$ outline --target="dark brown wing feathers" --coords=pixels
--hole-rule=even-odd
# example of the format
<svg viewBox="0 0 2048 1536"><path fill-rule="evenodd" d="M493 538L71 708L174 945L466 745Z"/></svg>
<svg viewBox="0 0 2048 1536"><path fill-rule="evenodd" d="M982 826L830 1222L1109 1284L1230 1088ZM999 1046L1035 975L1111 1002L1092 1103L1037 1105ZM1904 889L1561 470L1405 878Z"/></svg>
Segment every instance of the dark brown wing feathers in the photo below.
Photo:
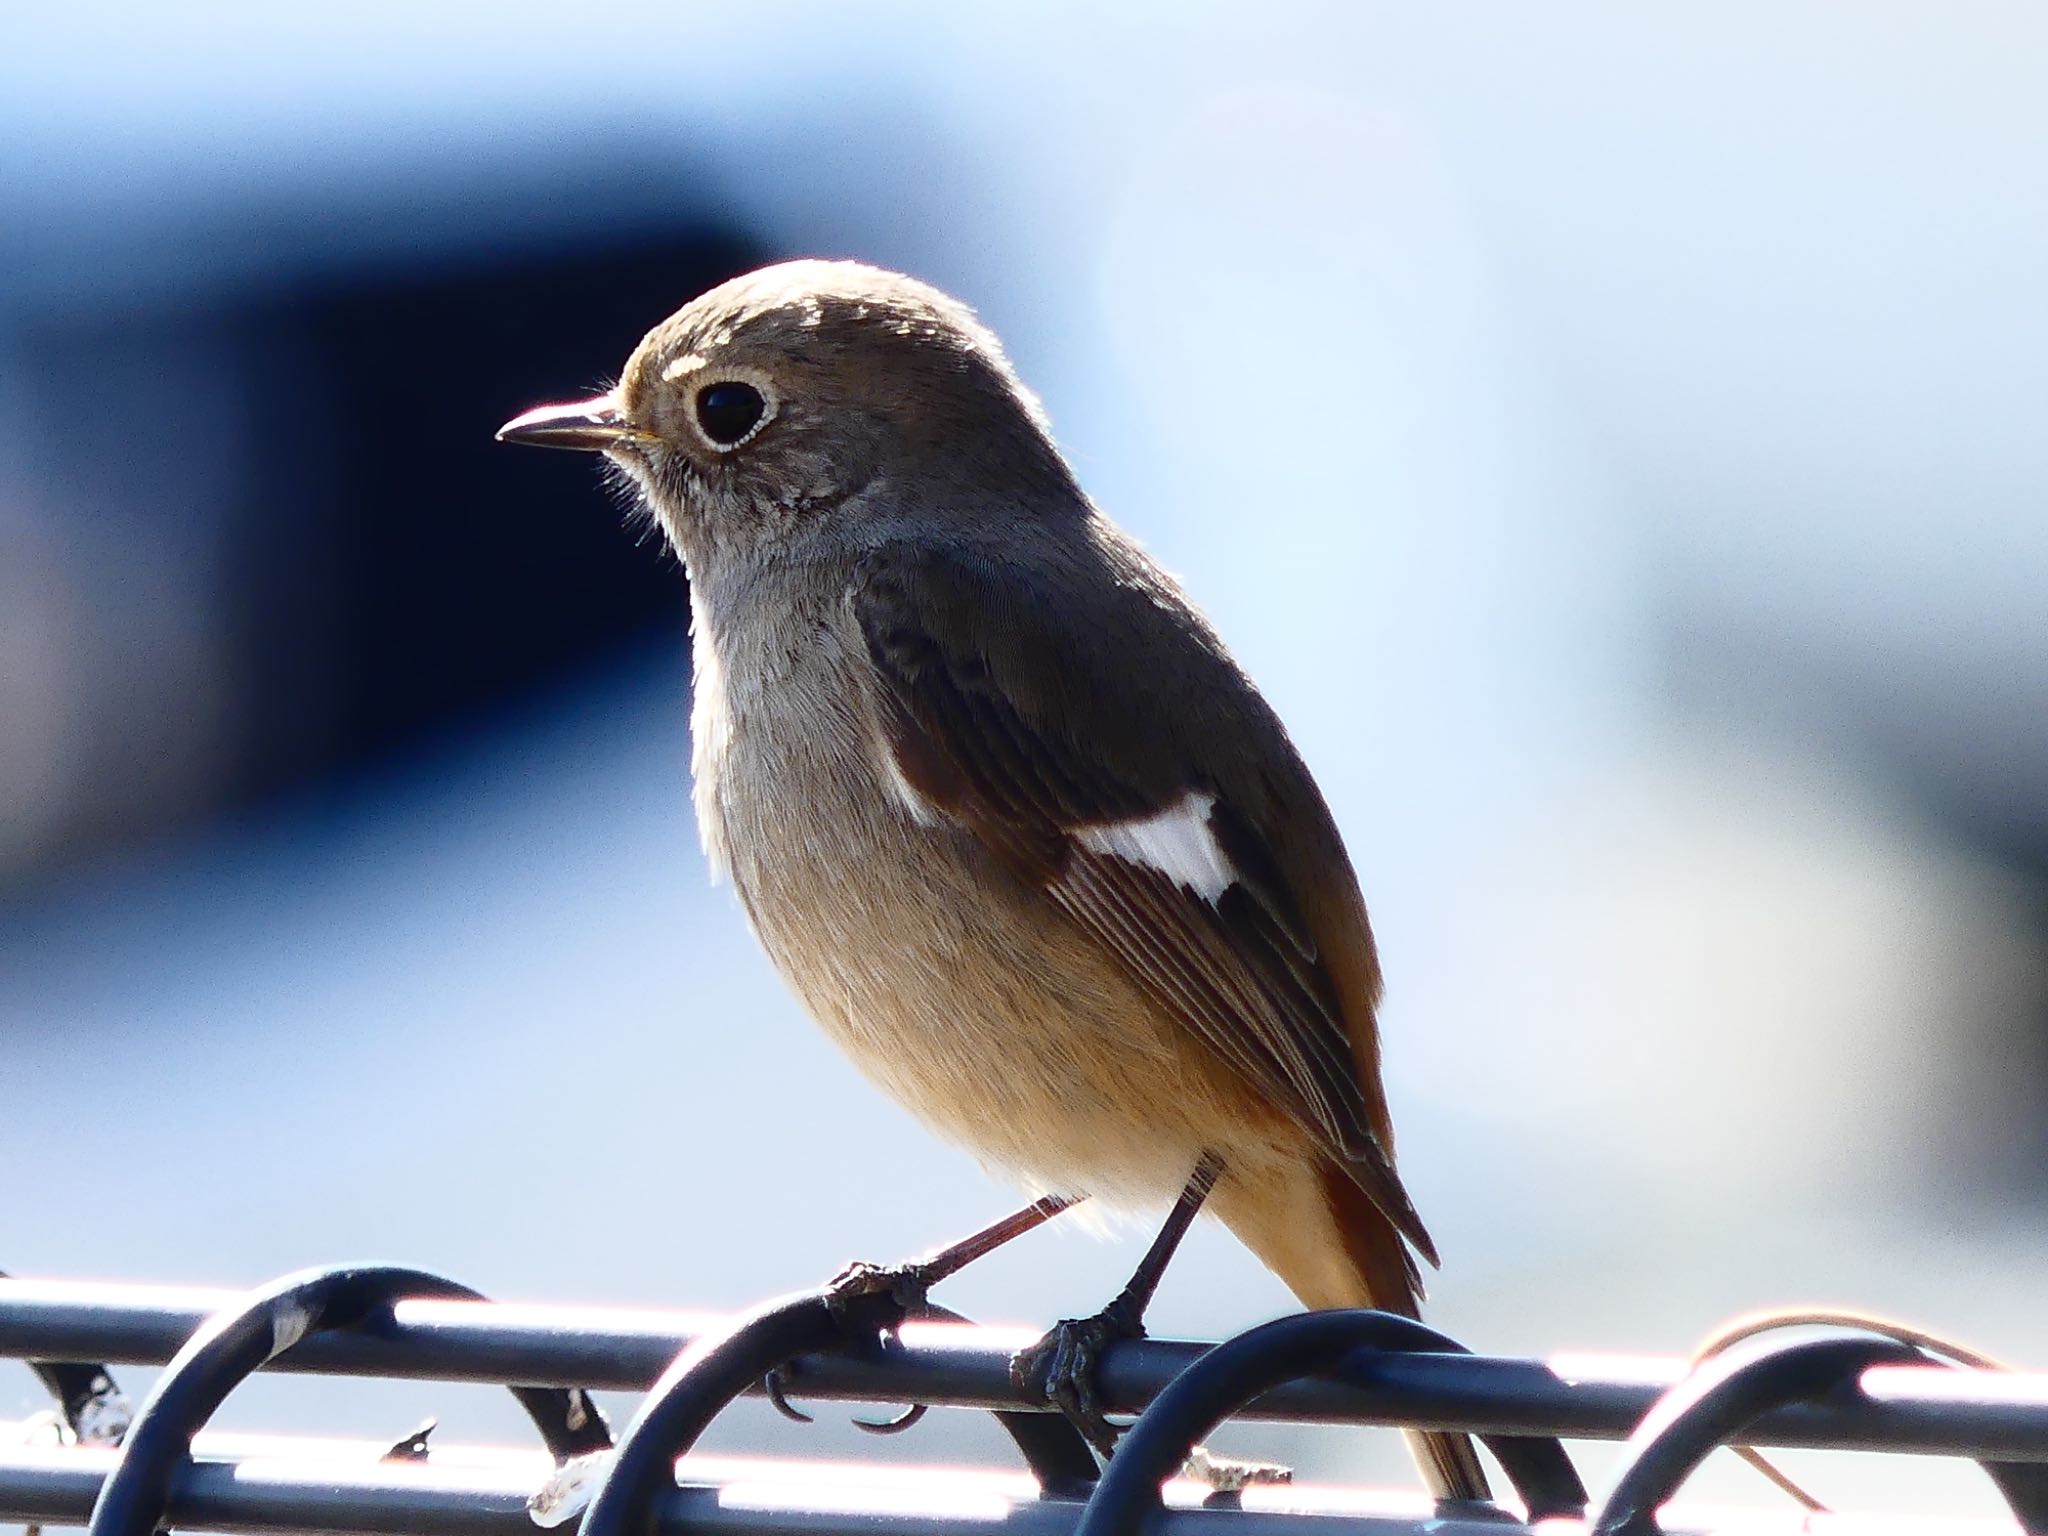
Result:
<svg viewBox="0 0 2048 1536"><path fill-rule="evenodd" d="M1385 1221L1433 1264L1436 1251L1392 1169L1372 1016L1379 980L1362 908L1346 870L1338 902L1322 901L1313 922L1286 853L1259 823L1274 816L1275 777L1297 777L1323 823L1307 832L1336 838L1311 784L1273 721L1269 735L1288 761L1217 773L1166 748L1186 722L1137 682L1113 702L1083 697L1049 626L1012 611L975 611L996 584L930 554L920 556L914 585L885 560L872 564L850 596L875 671L880 732L904 779L922 796L969 829L1018 878L1043 891L1223 1062L1318 1137ZM1213 798L1207 826L1235 878L1213 903L1153 867L1089 848L1074 833L1156 815L1192 792ZM1031 648L1032 676L1042 690L1046 668L1090 717L1114 720L1118 740L1140 739L1128 761L1104 762L1104 743L1072 741L1072 727L1031 713L999 679L1002 646ZM1124 625L1166 624L1176 615L1129 610L1160 601L1158 594L1122 587L1116 592ZM1187 665L1225 669L1212 685L1240 689L1257 711L1265 708L1220 653L1195 646ZM1250 787L1231 791L1249 769Z"/></svg>

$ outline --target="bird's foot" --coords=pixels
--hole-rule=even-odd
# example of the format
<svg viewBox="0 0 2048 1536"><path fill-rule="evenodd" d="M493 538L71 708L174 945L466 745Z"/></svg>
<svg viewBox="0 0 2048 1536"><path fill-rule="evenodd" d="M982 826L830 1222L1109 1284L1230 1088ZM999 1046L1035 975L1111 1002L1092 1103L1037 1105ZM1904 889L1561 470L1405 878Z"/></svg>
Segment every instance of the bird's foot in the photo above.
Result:
<svg viewBox="0 0 2048 1536"><path fill-rule="evenodd" d="M886 1340L903 1318L925 1310L929 1290L936 1280L928 1265L917 1261L888 1267L855 1260L824 1287L826 1305L849 1338L873 1331ZM791 1373L788 1366L778 1366L766 1374L762 1387L771 1404L783 1416L799 1423L814 1423L812 1416L795 1407L789 1399ZM856 1427L877 1434L892 1434L908 1429L925 1415L925 1405L912 1405L895 1419L876 1421L854 1419Z"/></svg>
<svg viewBox="0 0 2048 1536"><path fill-rule="evenodd" d="M1123 1429L1107 1419L1098 1381L1101 1351L1111 1344L1146 1337L1142 1319L1122 1295L1092 1317L1059 1321L1045 1336L1013 1357L1009 1368L1014 1385L1061 1412L1098 1453L1109 1458Z"/></svg>
<svg viewBox="0 0 2048 1536"><path fill-rule="evenodd" d="M884 1266L855 1260L831 1280L825 1288L827 1304L842 1326L874 1326L877 1303L883 1315L892 1309L905 1317L923 1309L935 1280L928 1265L918 1262ZM894 1324L883 1320L880 1325L886 1330Z"/></svg>

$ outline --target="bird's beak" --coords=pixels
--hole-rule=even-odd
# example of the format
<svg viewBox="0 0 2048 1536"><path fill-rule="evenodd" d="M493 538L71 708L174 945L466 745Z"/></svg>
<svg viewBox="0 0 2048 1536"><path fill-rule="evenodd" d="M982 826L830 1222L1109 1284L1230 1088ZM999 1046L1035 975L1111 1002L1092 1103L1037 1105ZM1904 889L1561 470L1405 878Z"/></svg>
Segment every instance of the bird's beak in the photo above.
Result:
<svg viewBox="0 0 2048 1536"><path fill-rule="evenodd" d="M545 447L600 452L624 442L645 441L650 436L626 424L613 395L608 394L588 400L540 406L509 421L495 433L499 441Z"/></svg>

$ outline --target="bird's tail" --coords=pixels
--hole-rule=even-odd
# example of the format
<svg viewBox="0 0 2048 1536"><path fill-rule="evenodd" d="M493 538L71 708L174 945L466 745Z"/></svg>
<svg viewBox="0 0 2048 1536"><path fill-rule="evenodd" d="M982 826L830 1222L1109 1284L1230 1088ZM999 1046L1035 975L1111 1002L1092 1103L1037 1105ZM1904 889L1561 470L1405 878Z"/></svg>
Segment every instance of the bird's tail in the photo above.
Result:
<svg viewBox="0 0 2048 1536"><path fill-rule="evenodd" d="M1420 1286L1414 1259L1398 1230L1338 1164L1329 1163L1299 1185L1290 1178L1287 1190L1255 1184L1232 1187L1228 1176L1217 1192L1216 1207L1226 1224L1311 1308L1367 1307L1419 1318ZM1490 1484L1469 1435L1436 1430L1403 1430L1430 1493L1438 1500L1489 1500Z"/></svg>

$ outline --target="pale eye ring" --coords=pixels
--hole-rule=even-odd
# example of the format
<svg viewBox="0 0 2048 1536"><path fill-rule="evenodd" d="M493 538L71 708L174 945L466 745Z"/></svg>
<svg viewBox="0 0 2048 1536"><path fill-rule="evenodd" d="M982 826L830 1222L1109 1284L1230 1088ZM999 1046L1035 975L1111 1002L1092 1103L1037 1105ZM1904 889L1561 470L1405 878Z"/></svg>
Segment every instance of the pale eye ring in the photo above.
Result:
<svg viewBox="0 0 2048 1536"><path fill-rule="evenodd" d="M744 379L726 378L709 382L699 387L692 403L697 426L711 446L728 452L746 442L760 430L770 415L770 402L760 387Z"/></svg>

